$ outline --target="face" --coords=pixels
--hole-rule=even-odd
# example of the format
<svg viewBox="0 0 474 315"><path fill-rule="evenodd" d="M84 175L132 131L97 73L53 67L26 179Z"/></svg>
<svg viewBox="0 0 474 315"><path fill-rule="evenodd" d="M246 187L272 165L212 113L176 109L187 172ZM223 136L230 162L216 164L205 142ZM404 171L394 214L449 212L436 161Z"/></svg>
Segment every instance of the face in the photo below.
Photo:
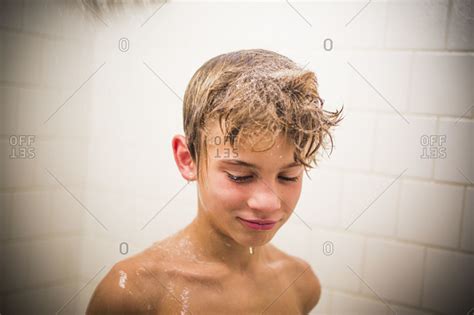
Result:
<svg viewBox="0 0 474 315"><path fill-rule="evenodd" d="M243 146L233 148L229 142L225 140L218 127L212 129L208 137L208 167L204 170L202 180L207 184L198 183L199 195L199 212L216 228L222 233L236 242L244 246L260 246L270 241L277 231L288 219L296 205L301 192L304 171L303 166L294 163L293 156L293 147L283 135L278 138L273 147L266 151L256 152L247 149Z"/></svg>

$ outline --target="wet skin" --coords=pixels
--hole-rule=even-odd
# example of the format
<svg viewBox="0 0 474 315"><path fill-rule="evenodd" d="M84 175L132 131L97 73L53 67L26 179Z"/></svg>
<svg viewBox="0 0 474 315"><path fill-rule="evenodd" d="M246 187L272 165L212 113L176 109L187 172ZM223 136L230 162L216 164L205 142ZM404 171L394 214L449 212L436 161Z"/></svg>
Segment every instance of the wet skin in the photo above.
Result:
<svg viewBox="0 0 474 315"><path fill-rule="evenodd" d="M102 281L95 291L86 314L263 314L307 314L318 301L320 294L319 281L309 266L303 261L285 254L270 244L264 246L259 250L262 261L247 269L237 270L230 267L223 261L201 261L199 256L186 254L194 245L182 238L183 232L155 245L141 253L116 264ZM120 287L120 279L126 273L126 279ZM174 249L180 248L181 252Z"/></svg>
<svg viewBox="0 0 474 315"><path fill-rule="evenodd" d="M178 233L115 265L98 285L87 308L87 314L307 314L319 301L321 288L318 278L308 264L300 259L286 254L269 243L277 230L287 221L296 205L300 195L303 176L302 166L284 167L293 162L292 147L282 136L271 149L263 152L255 152L239 147L238 154L224 157L222 153L231 145L222 143L210 145L208 166L204 177L198 181L198 213L194 221ZM191 173L197 173L182 136L176 136L173 140L174 157L182 176L188 180L193 180ZM275 222L271 229L253 229L240 220L267 220ZM225 161L227 157L255 164L255 168ZM248 177L245 183L235 181L236 177ZM213 128L214 135L219 135L218 129ZM284 180L296 177L296 181ZM249 251L249 247L253 247L253 255Z"/></svg>

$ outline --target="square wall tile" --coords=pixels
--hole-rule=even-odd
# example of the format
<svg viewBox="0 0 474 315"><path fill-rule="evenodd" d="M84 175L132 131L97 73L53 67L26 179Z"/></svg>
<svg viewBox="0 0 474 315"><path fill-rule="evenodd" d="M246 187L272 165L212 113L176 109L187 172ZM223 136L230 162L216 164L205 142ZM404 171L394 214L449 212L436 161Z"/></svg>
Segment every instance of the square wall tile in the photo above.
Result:
<svg viewBox="0 0 474 315"><path fill-rule="evenodd" d="M0 87L0 115L1 119L0 130L0 135L10 136L16 133L16 124L18 112L17 105L18 107L18 89L10 87Z"/></svg>
<svg viewBox="0 0 474 315"><path fill-rule="evenodd" d="M334 292L333 295L331 307L331 314L338 315L359 315L363 314L370 315L387 315L392 313L388 307L380 300L370 299L354 295L350 295L345 293L339 292Z"/></svg>
<svg viewBox="0 0 474 315"><path fill-rule="evenodd" d="M22 192L14 193L14 206L11 215L10 238L23 238L43 236L49 233L50 229L51 213L51 193L48 191L32 191L30 192Z"/></svg>
<svg viewBox="0 0 474 315"><path fill-rule="evenodd" d="M356 48L383 48L384 44L386 13L386 9L387 1L381 1L373 2L362 11L363 3L355 1L357 2L347 2L346 6L344 10L347 16L351 15L345 20L344 37L345 46Z"/></svg>
<svg viewBox="0 0 474 315"><path fill-rule="evenodd" d="M8 139L0 139L0 165L3 165L0 169L0 188L24 188L33 185L33 176L35 163L33 159L29 158L31 156L28 151L30 149L24 145L20 145L13 141L19 141L19 135L13 135ZM22 151L25 158L19 158ZM9 143L15 144L13 146Z"/></svg>
<svg viewBox="0 0 474 315"><path fill-rule="evenodd" d="M353 51L347 58L346 65L346 69L348 81L345 101L349 108L361 108L392 113L401 112L406 112L407 108L409 86L410 80L410 68L413 56L412 52L377 52L367 51L359 52Z"/></svg>
<svg viewBox="0 0 474 315"><path fill-rule="evenodd" d="M451 7L448 28L447 49L466 50L474 50L474 7L471 0L453 0Z"/></svg>
<svg viewBox="0 0 474 315"><path fill-rule="evenodd" d="M364 273L362 277L370 288L364 285L362 290L364 293L372 295L372 290L382 297L392 301L396 301L415 306L419 304L422 285L423 264L424 248L402 243L372 239L368 240L365 259Z"/></svg>
<svg viewBox="0 0 474 315"><path fill-rule="evenodd" d="M0 240L3 240L8 238L10 234L10 217L13 210L13 194L10 192L4 192L0 193Z"/></svg>
<svg viewBox="0 0 474 315"><path fill-rule="evenodd" d="M439 0L435 1L419 0L414 1L402 0L400 1L390 1L387 5L387 19L385 43L386 48L417 49L440 49L444 48L445 31L449 2L448 0Z"/></svg>
<svg viewBox="0 0 474 315"><path fill-rule="evenodd" d="M470 187L466 189L465 203L464 207L462 223L463 223L462 229L461 244L461 248L465 250L474 251L474 187Z"/></svg>
<svg viewBox="0 0 474 315"><path fill-rule="evenodd" d="M80 246L76 243L80 242L79 238L56 238L52 239L32 241L29 263L29 267L32 271L30 281L31 284L37 286L44 286L53 282L65 281L72 278L78 278L80 275L78 254Z"/></svg>
<svg viewBox="0 0 474 315"><path fill-rule="evenodd" d="M430 308L446 314L468 314L468 311L472 309L473 305L474 287L474 256L454 252L435 249L428 249L424 279L423 302L423 307Z"/></svg>
<svg viewBox="0 0 474 315"><path fill-rule="evenodd" d="M333 152L328 158L326 165L362 170L369 170L371 166L372 149L374 141L375 121L375 113L349 111L345 113L344 118L335 130L333 134L334 147Z"/></svg>
<svg viewBox="0 0 474 315"><path fill-rule="evenodd" d="M409 123L408 125L400 116L396 115L378 114L377 120L374 163L374 170L380 172L399 175L406 169L405 175L427 178L431 178L431 176L434 160L422 158L423 152L423 147L420 142L422 137L428 135L435 134L436 118L408 117Z"/></svg>
<svg viewBox="0 0 474 315"><path fill-rule="evenodd" d="M422 182L405 180L402 184L402 190L400 200L398 230L398 236L403 239L411 240L429 244L457 248L459 240L461 222L463 193L463 188L458 186L426 182Z"/></svg>
<svg viewBox="0 0 474 315"><path fill-rule="evenodd" d="M474 73L473 69L474 57L466 54L419 53L414 56L411 85L409 101L409 111L416 113L424 113L436 115L450 115L458 117L462 116L473 104L474 96Z"/></svg>
<svg viewBox="0 0 474 315"><path fill-rule="evenodd" d="M82 229L85 221L89 215L79 202L78 202L66 191L61 186L61 189L52 191L51 226L51 233L54 234L59 235L63 233L79 233Z"/></svg>
<svg viewBox="0 0 474 315"><path fill-rule="evenodd" d="M318 276L322 285L334 289L338 289L355 292L358 292L361 284L359 278L352 272L350 268L359 274L362 274L362 259L364 244L364 238L351 233L346 233L336 232L318 229L313 229L311 241L311 264L315 272Z"/></svg>
<svg viewBox="0 0 474 315"><path fill-rule="evenodd" d="M377 234L387 236L394 236L397 222L397 201L400 188L400 182L395 178L390 178L357 174L345 173L344 178L342 204L342 227L349 230Z"/></svg>
<svg viewBox="0 0 474 315"><path fill-rule="evenodd" d="M444 137L444 145L446 153L444 158L435 159L435 179L450 181L466 184L474 184L474 121L471 121L463 119L459 120L449 119L441 119L439 123L439 129L438 134ZM434 143L434 147L440 147L439 144Z"/></svg>
<svg viewBox="0 0 474 315"><path fill-rule="evenodd" d="M3 249L2 265L3 271L3 279L0 288L4 291L11 291L28 287L31 283L30 282L33 270L29 268L30 266L32 245L28 242L18 242L16 243L6 243Z"/></svg>
<svg viewBox="0 0 474 315"><path fill-rule="evenodd" d="M410 308L401 306L391 305L392 308L396 314L397 315L432 315L432 313ZM394 313L389 313L392 314Z"/></svg>
<svg viewBox="0 0 474 315"><path fill-rule="evenodd" d="M2 10L0 10L0 25L8 28L18 30L22 29L23 21L23 12L25 6L23 2L12 0L7 1L2 1Z"/></svg>
<svg viewBox="0 0 474 315"><path fill-rule="evenodd" d="M317 167L309 172L311 179L305 177L303 181L303 188L297 205L295 211L303 217L308 223L312 227L320 226L333 227L339 226L340 218L340 205L342 189L342 174L332 171L325 170Z"/></svg>

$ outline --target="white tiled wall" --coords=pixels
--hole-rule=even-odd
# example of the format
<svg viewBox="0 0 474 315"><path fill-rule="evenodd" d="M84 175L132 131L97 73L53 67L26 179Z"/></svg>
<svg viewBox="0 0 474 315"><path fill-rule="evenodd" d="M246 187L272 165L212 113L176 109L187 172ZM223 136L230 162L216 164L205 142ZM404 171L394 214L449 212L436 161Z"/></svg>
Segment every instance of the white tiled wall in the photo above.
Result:
<svg viewBox="0 0 474 315"><path fill-rule="evenodd" d="M410 181L404 181L400 198L398 228L398 238L411 240L434 245L440 245L457 249L459 240L462 212L462 205L464 190L461 186L454 186L442 184L426 182Z"/></svg>
<svg viewBox="0 0 474 315"><path fill-rule="evenodd" d="M460 243L462 249L472 252L474 251L474 193L474 189L471 187L466 189L464 203L464 209L462 223L462 233Z"/></svg>
<svg viewBox="0 0 474 315"><path fill-rule="evenodd" d="M0 313L5 314L54 314L82 287L80 254L83 237L82 230L88 215L73 197L80 198L87 171L88 118L87 113L90 93L79 91L72 98L68 99L89 75L90 46L84 45L88 42L86 28L89 23L77 8L65 6L59 2L47 1L0 1L0 8L0 183L0 264L1 292ZM11 139L27 135L35 137L30 147L35 153L34 158L20 159L11 158L18 153L18 146L11 146ZM74 299L63 308L62 313L69 314L75 312L78 300ZM65 105L46 123L49 116L64 103Z"/></svg>
<svg viewBox="0 0 474 315"><path fill-rule="evenodd" d="M0 18L0 195L1 313L83 313L95 286L112 264L177 231L193 219L197 200L195 184L185 185L172 159L170 137L182 131L182 94L192 74L204 62L217 54L243 48L265 48L280 52L316 72L327 109L345 108L345 118L334 134L335 145L333 155L322 154L320 166L306 178L296 213L273 241L283 249L310 262L323 286L322 297L313 314L465 314L473 307L474 223L474 120L474 5L472 0L428 0L233 2L170 1L157 11L159 3L140 6L127 6L120 12L104 12L99 18L82 13L80 5L61 6L57 1L22 1L1 1ZM10 136L35 135L35 159L11 159ZM422 137L443 136L446 140L441 149L435 145L423 148ZM422 158L424 150L445 150L445 157ZM124 53L117 48L120 37L129 39L130 49ZM334 48L327 52L322 45L329 38ZM127 244L129 252L121 254L120 244Z"/></svg>
<svg viewBox="0 0 474 315"><path fill-rule="evenodd" d="M424 250L421 246L397 243L397 242L372 239L367 242L363 279L368 285L362 286L362 292L369 295L374 294L389 300L415 306L419 305L422 287ZM383 260L383 264L379 263Z"/></svg>
<svg viewBox="0 0 474 315"><path fill-rule="evenodd" d="M410 111L414 113L423 113L443 115L459 117L472 105L473 99L473 60L472 55L460 54L453 53L448 55L436 52L438 53L418 53L414 54L412 73L412 81L409 106Z"/></svg>

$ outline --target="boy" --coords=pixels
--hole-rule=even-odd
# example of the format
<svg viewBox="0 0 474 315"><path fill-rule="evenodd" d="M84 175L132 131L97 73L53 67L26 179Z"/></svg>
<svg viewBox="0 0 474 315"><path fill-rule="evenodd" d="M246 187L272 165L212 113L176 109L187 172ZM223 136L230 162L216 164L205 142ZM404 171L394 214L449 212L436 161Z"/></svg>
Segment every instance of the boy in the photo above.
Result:
<svg viewBox="0 0 474 315"><path fill-rule="evenodd" d="M328 137L332 141L330 130L342 120L340 111L330 112L322 109L323 104L318 94L316 77L312 71L302 69L289 59L272 51L256 49L237 51L217 56L208 61L195 73L186 90L184 100L184 126L185 136L177 135L172 139L173 154L180 173L188 181L197 181L198 201L196 218L184 229L134 256L117 263L96 288L88 307L87 314L296 314L308 314L319 301L321 290L320 282L307 262L284 253L269 243L280 227L288 220L300 196L304 171L317 164L316 153Z"/></svg>

